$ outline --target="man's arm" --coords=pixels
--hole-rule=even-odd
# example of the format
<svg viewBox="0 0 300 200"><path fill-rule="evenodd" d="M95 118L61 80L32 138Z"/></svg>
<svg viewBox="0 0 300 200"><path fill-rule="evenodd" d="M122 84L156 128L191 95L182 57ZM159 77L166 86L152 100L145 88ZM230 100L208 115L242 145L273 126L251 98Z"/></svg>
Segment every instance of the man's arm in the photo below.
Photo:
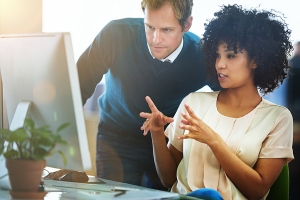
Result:
<svg viewBox="0 0 300 200"><path fill-rule="evenodd" d="M77 62L77 66L79 79L82 98L82 103L85 104L88 98L90 98L94 91L96 86L101 80L103 76L108 70L110 67L111 62L110 62L113 49L114 45L113 46L114 36L114 26L110 22L99 33L91 44L83 53L79 58Z"/></svg>

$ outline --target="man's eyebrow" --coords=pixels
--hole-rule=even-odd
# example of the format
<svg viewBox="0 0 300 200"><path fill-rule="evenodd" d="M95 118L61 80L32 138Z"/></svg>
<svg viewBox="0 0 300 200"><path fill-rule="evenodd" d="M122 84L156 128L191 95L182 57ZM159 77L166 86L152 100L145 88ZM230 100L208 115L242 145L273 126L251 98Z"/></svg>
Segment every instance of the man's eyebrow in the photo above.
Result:
<svg viewBox="0 0 300 200"><path fill-rule="evenodd" d="M159 29L174 29L176 27L170 27L172 26L168 27L163 27ZM154 27L155 29L155 27L149 24L144 22L145 25Z"/></svg>

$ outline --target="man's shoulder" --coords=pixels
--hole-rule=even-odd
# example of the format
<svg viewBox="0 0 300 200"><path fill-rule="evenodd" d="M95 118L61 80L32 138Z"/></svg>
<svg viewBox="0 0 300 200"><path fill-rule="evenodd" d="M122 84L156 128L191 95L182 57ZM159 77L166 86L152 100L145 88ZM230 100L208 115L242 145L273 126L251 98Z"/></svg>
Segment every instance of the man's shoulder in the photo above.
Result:
<svg viewBox="0 0 300 200"><path fill-rule="evenodd" d="M184 34L184 38L187 40L196 41L198 44L200 40L200 37L196 34L192 32L189 31Z"/></svg>
<svg viewBox="0 0 300 200"><path fill-rule="evenodd" d="M142 18L124 18L120 19L116 19L109 22L108 25L117 26L132 26L139 25L137 26L143 25L143 23L144 19Z"/></svg>
<svg viewBox="0 0 300 200"><path fill-rule="evenodd" d="M194 51L196 53L200 51L199 47L200 37L194 33L188 31L188 32L185 33L183 37L184 43L184 44L187 48L188 49Z"/></svg>

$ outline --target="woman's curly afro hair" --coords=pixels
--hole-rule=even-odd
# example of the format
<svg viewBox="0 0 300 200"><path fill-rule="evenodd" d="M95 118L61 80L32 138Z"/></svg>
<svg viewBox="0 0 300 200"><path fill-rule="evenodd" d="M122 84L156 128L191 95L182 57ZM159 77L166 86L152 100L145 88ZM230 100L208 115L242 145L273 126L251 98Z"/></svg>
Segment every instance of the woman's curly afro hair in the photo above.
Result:
<svg viewBox="0 0 300 200"><path fill-rule="evenodd" d="M209 72L215 79L217 79L215 65L218 46L222 43L226 43L228 49L232 49L236 52L243 49L248 52L248 58L254 61L257 66L254 75L254 83L259 90L264 94L271 92L286 78L289 69L288 58L293 48L289 38L290 38L291 30L289 30L284 20L276 14L269 11L253 9L249 10L244 9L240 6L235 4L236 5L221 6L221 10L215 13L214 14L214 18L210 20L208 24L205 24L205 32L200 42Z"/></svg>

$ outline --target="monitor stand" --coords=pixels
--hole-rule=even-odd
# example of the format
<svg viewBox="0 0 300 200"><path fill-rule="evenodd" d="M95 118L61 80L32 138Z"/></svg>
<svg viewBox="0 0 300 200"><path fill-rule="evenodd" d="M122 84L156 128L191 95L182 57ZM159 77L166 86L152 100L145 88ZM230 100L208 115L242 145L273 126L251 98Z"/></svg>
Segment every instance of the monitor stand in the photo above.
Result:
<svg viewBox="0 0 300 200"><path fill-rule="evenodd" d="M32 101L26 101L22 100L18 105L15 112L9 129L12 131L16 130L24 126L24 121L27 115L29 109L32 103L30 102Z"/></svg>

